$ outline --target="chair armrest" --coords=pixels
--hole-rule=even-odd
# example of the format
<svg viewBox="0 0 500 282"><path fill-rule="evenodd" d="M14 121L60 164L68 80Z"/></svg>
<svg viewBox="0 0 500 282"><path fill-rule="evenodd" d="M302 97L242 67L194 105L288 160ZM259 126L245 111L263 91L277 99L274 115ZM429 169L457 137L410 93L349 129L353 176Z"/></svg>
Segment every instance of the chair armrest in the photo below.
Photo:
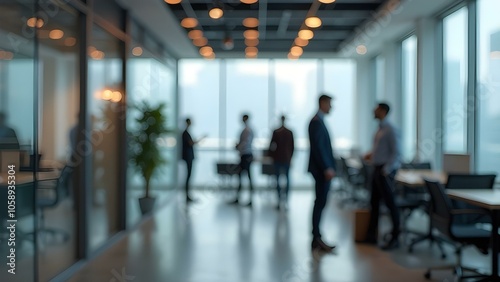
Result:
<svg viewBox="0 0 500 282"><path fill-rule="evenodd" d="M482 209L454 209L450 211L452 215L463 215L470 214L485 215L489 215L489 214L488 210Z"/></svg>

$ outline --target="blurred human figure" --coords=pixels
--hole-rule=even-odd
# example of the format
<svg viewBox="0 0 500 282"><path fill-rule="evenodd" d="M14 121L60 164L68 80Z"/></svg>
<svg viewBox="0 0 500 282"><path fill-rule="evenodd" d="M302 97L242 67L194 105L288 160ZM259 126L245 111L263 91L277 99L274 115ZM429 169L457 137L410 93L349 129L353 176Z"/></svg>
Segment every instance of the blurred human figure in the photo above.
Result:
<svg viewBox="0 0 500 282"><path fill-rule="evenodd" d="M399 135L396 128L392 124L388 122L386 118L390 110L389 104L383 103L379 103L374 112L374 117L379 120L379 128L375 135L372 150L371 152L365 155L364 159L371 162L374 167L374 171L372 175L372 189L370 201L371 209L370 221L367 233L366 242L372 244L377 244L379 215L380 202L382 197L390 213L392 224L391 239L381 248L387 250L399 247L399 243L398 238L400 230L400 220L399 211L395 203L394 194L394 178L396 173L400 166L400 160Z"/></svg>
<svg viewBox="0 0 500 282"><path fill-rule="evenodd" d="M185 120L186 124L186 127L182 135L182 159L186 162L187 173L186 177L185 186L186 201L187 203L196 201L196 199L191 198L189 194L190 184L190 180L192 172L192 167L194 158L194 145L201 141L203 138L203 136L200 140L194 141L188 131L191 125L191 121L189 117Z"/></svg>
<svg viewBox="0 0 500 282"><path fill-rule="evenodd" d="M0 149L15 150L19 150L20 148L19 142L16 134L15 130L8 126L7 123L7 117L5 113L1 112L0 113Z"/></svg>
<svg viewBox="0 0 500 282"><path fill-rule="evenodd" d="M321 238L320 227L319 229L322 212L326 204L331 182L336 173L336 165L333 153L330 136L327 128L324 122L325 115L329 114L331 110L331 103L332 97L324 94L319 97L319 107L318 111L311 120L308 127L309 140L310 144L310 152L308 170L312 175L315 181L315 193L316 197L313 210L312 219L312 231L313 239L311 245L311 249L321 251L330 252L336 246L330 246L323 242Z"/></svg>
<svg viewBox="0 0 500 282"><path fill-rule="evenodd" d="M250 195L250 199L246 206L251 206L252 202L253 186L251 176L251 164L253 160L252 148L253 136L254 138L253 132L248 123L249 117L247 114L243 114L242 120L244 124L244 128L240 135L239 141L235 146L238 151L240 156L239 171L239 183L236 198L232 203L237 204L239 201L239 195L242 188L242 174L244 170L247 173L249 181Z"/></svg>
<svg viewBox="0 0 500 282"><path fill-rule="evenodd" d="M269 156L273 159L273 163L276 180L276 186L278 197L277 209L279 209L281 202L286 210L290 184L289 171L294 149L294 140L292 131L285 127L285 116L281 116L281 126L275 130L273 132L269 148ZM280 182L280 175L284 175L286 180L284 195L282 194Z"/></svg>

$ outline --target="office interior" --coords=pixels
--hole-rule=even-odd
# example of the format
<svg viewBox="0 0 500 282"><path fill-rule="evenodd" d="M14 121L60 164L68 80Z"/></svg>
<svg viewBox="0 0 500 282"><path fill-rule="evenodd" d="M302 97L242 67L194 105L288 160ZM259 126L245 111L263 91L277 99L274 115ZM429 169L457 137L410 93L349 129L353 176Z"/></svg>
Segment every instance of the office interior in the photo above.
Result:
<svg viewBox="0 0 500 282"><path fill-rule="evenodd" d="M0 112L5 113L6 124L16 132L19 148L3 147L0 151L3 227L8 225L8 164L16 164L16 275L8 273L10 252L6 227L0 231L0 281L122 281L115 273L130 272L131 281L425 281L423 274L429 265L410 262L413 260L441 263L436 246L410 254L402 247L396 256L354 244L352 231L341 232L354 226L352 213L356 206L338 207L342 181L334 181L324 224L336 236L350 243L338 256L350 256L344 269L327 257L321 267L310 267L306 250L295 256L297 245L309 246L309 213L312 211L314 179L306 172L309 153L307 124L317 110L317 99L322 92L334 96L332 113L325 119L332 136L335 156L355 159L369 151L378 125L372 114L377 102L385 101L391 105L390 120L400 131L403 162L429 162L433 170L442 171L444 155L465 155L470 173L500 173L500 7L498 0L338 0L329 4L305 0L260 0L253 5L243 1L184 0L170 5L167 0L0 0ZM137 105L165 103L162 111L168 131L156 140L165 161L150 182L151 193L157 198L153 214L141 215L138 199L144 195L144 180L130 158L130 133L139 130L137 120L142 115ZM287 126L295 133L295 151L291 166L291 198L287 212L270 209L275 199L274 176L262 173L264 154L281 115L287 116ZM253 130L255 160L252 166L257 204L243 211L225 206L237 179L217 172L217 163L238 163L238 152L233 148L242 129L241 114L248 113ZM192 255L175 271L175 252L186 252L175 245L196 233L205 233L211 240L200 241L209 246L215 241L231 241L218 232L227 224L238 224L240 240L252 240L227 256L211 254L230 265L237 264L228 274L218 269L210 258ZM201 202L188 207L183 204L185 164L179 159L180 137L188 116L194 121L190 131L194 138L206 136L196 147L191 189ZM298 51L295 38L307 15L318 14L324 26L313 29L318 34ZM155 266L158 273L142 272L132 267L152 256L166 265ZM245 49L244 31L256 29L260 34L257 49ZM225 12L221 19L210 19L207 14L213 5L221 5ZM112 249L121 266L100 268ZM488 272L489 259L472 252L476 266ZM375 266L364 266L359 274L353 265L365 255ZM191 39L192 30L201 30L208 40L203 44ZM424 230L428 221L424 212L414 220L417 229ZM257 17L257 27L243 27L244 16ZM64 173L72 173L63 190L55 188ZM185 17L198 17L195 26L183 27ZM267 242L265 226L270 224L274 237ZM203 246L189 246L189 251L203 253ZM340 280L328 273L329 265L339 273ZM131 244L140 255L129 255ZM256 262L261 255L270 266ZM187 238L171 230L181 229ZM207 214L215 213L215 219L206 219ZM386 264L392 267L380 269L377 264ZM446 260L454 261L452 250Z"/></svg>

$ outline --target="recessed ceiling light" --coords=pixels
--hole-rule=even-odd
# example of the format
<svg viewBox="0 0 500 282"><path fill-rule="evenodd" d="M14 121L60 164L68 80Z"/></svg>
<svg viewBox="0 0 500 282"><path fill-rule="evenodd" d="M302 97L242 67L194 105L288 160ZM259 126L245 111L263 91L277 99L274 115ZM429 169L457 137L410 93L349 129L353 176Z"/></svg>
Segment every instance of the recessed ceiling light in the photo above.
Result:
<svg viewBox="0 0 500 282"><path fill-rule="evenodd" d="M239 1L245 4L253 4L259 1L257 0L241 0Z"/></svg>
<svg viewBox="0 0 500 282"><path fill-rule="evenodd" d="M300 30L298 34L298 37L305 40L309 40L313 38L314 36L314 35L313 31L305 29L301 30Z"/></svg>
<svg viewBox="0 0 500 282"><path fill-rule="evenodd" d="M294 54L288 53L288 59L292 60L296 60L300 57L296 56L292 55Z"/></svg>
<svg viewBox="0 0 500 282"><path fill-rule="evenodd" d="M195 18L184 18L181 22L181 26L185 28L193 28L197 26L198 22Z"/></svg>
<svg viewBox="0 0 500 282"><path fill-rule="evenodd" d="M220 19L223 15L224 13L222 9L218 7L216 7L212 8L209 12L209 16L213 19Z"/></svg>
<svg viewBox="0 0 500 282"><path fill-rule="evenodd" d="M307 46L309 41L308 40L297 37L294 41L295 45L303 47Z"/></svg>
<svg viewBox="0 0 500 282"><path fill-rule="evenodd" d="M337 0L320 0L318 1L325 4L329 4L334 2Z"/></svg>
<svg viewBox="0 0 500 282"><path fill-rule="evenodd" d="M256 38L254 39L245 39L245 41L244 41L246 46L253 47L257 46L259 44L259 40Z"/></svg>
<svg viewBox="0 0 500 282"><path fill-rule="evenodd" d="M295 56L299 56L303 54L303 49L299 46L293 46L290 51L290 55L291 54Z"/></svg>
<svg viewBox="0 0 500 282"><path fill-rule="evenodd" d="M141 47L137 46L138 47L134 47L132 50L132 54L135 56L141 56L143 52L143 49Z"/></svg>
<svg viewBox="0 0 500 282"><path fill-rule="evenodd" d="M208 42L207 38L203 37L199 37L201 38L197 38L193 40L193 44L198 47L200 47L206 45Z"/></svg>
<svg viewBox="0 0 500 282"><path fill-rule="evenodd" d="M171 4L178 4L183 0L164 0L166 3Z"/></svg>
<svg viewBox="0 0 500 282"><path fill-rule="evenodd" d="M30 27L34 28L36 24L37 29L43 27L44 23L43 19L39 18L32 17L27 20L27 25Z"/></svg>
<svg viewBox="0 0 500 282"><path fill-rule="evenodd" d="M246 30L244 33L244 37L247 39L257 39L259 36L259 32L256 30Z"/></svg>
<svg viewBox="0 0 500 282"><path fill-rule="evenodd" d="M310 27L311 28L316 28L320 27L322 23L320 18L314 16L306 18L305 22L306 26Z"/></svg>
<svg viewBox="0 0 500 282"><path fill-rule="evenodd" d="M361 55L363 55L367 53L367 49L365 45L358 45L356 48L356 52Z"/></svg>
<svg viewBox="0 0 500 282"><path fill-rule="evenodd" d="M64 32L63 31L58 29L53 29L55 30L51 30L49 34L49 38L53 39L55 40L60 39L64 36Z"/></svg>
<svg viewBox="0 0 500 282"><path fill-rule="evenodd" d="M203 36L203 32L200 30L192 30L188 32L188 38L193 39L201 38Z"/></svg>
<svg viewBox="0 0 500 282"><path fill-rule="evenodd" d="M242 23L243 23L244 26L248 28L254 28L258 27L259 23L259 20L256 18L245 18Z"/></svg>
<svg viewBox="0 0 500 282"><path fill-rule="evenodd" d="M208 46L203 46L205 47L201 47L199 51L202 56L207 56L214 52L213 51L212 47Z"/></svg>
<svg viewBox="0 0 500 282"><path fill-rule="evenodd" d="M70 47L75 45L76 43L76 38L74 37L67 37L64 41L64 45Z"/></svg>

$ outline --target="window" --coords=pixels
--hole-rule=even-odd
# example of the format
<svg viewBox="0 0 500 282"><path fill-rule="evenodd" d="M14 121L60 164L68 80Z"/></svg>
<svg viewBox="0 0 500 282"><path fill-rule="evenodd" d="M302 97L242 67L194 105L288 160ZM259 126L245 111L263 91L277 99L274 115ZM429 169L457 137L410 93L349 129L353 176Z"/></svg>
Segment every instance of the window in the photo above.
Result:
<svg viewBox="0 0 500 282"><path fill-rule="evenodd" d="M477 118L478 132L476 139L478 152L477 157L477 170L484 172L489 172L493 171L500 173L499 161L500 159L500 106L500 65L500 24L497 11L500 11L500 2L496 0L482 0L478 2L478 31L477 35L478 41L477 49L478 55L477 59L478 63L477 72L477 101L478 109Z"/></svg>
<svg viewBox="0 0 500 282"><path fill-rule="evenodd" d="M444 131L443 142L443 151L453 153L467 153L467 147L467 80L467 8L464 7L443 19L443 86L444 90L443 101L443 127Z"/></svg>
<svg viewBox="0 0 500 282"><path fill-rule="evenodd" d="M402 41L402 88L403 98L402 96L403 121L401 129L401 148L404 161L411 161L415 156L416 151L417 115L416 75L417 69L417 37L414 35Z"/></svg>

